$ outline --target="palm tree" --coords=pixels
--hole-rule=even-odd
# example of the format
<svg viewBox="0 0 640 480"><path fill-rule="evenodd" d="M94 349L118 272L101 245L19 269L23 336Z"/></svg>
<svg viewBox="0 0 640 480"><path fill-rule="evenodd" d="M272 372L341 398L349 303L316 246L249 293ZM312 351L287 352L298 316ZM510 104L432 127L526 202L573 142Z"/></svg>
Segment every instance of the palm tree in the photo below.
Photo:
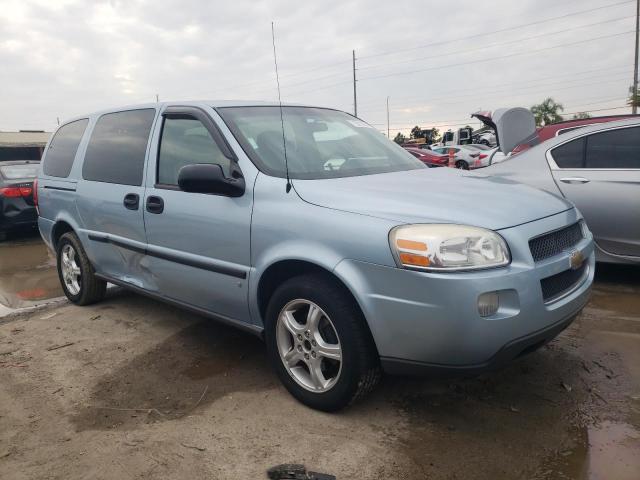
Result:
<svg viewBox="0 0 640 480"><path fill-rule="evenodd" d="M530 109L535 118L536 125L539 126L548 125L562 121L563 119L559 112L563 111L564 109L563 105L554 101L550 96L541 103L537 105L533 105Z"/></svg>
<svg viewBox="0 0 640 480"><path fill-rule="evenodd" d="M629 96L627 101L627 105L634 107L634 104L636 108L640 107L640 89L638 93L634 92L634 87L632 86L630 87L629 88Z"/></svg>

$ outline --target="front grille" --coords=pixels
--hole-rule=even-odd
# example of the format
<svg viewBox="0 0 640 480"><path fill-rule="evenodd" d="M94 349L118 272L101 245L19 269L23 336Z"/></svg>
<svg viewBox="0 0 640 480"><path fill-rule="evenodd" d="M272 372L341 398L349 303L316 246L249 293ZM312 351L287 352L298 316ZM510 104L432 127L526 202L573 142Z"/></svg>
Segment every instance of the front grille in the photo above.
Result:
<svg viewBox="0 0 640 480"><path fill-rule="evenodd" d="M566 250L578 244L583 237L583 232L579 222L569 226L532 239L529 242L530 250L534 260L537 262L561 253Z"/></svg>
<svg viewBox="0 0 640 480"><path fill-rule="evenodd" d="M570 269L543 279L540 281L543 295L544 302L548 303L562 296L575 287L577 283L581 281L588 267L588 261L585 260L581 266L575 270Z"/></svg>

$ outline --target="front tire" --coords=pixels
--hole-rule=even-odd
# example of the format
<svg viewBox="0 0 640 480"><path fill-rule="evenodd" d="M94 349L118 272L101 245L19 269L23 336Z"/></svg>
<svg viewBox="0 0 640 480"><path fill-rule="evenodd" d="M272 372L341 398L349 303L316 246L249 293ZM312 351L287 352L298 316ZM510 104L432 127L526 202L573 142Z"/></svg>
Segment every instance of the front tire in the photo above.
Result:
<svg viewBox="0 0 640 480"><path fill-rule="evenodd" d="M106 291L106 282L99 279L95 276L95 272L77 235L72 232L67 232L61 236L58 241L56 251L58 275L64 292L70 301L78 305L88 305L97 302L104 298Z"/></svg>
<svg viewBox="0 0 640 480"><path fill-rule="evenodd" d="M306 274L288 280L276 289L267 307L265 336L270 360L279 378L290 393L302 403L312 408L328 412L338 410L363 397L374 388L380 377L378 356L370 333L358 305L346 290L326 274Z"/></svg>
<svg viewBox="0 0 640 480"><path fill-rule="evenodd" d="M454 167L458 169L469 170L469 166L467 162L463 160L457 160Z"/></svg>

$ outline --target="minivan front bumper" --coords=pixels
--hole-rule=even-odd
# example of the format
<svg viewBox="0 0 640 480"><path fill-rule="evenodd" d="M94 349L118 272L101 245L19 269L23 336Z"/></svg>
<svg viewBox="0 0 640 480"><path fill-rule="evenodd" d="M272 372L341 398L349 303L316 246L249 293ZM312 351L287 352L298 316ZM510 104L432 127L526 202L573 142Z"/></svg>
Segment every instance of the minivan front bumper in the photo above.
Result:
<svg viewBox="0 0 640 480"><path fill-rule="evenodd" d="M582 253L585 259L584 275L562 296L545 304L540 281L570 269L570 251L535 263L527 244L530 238L572 224L580 219L575 209L549 217L500 231L512 251L512 262L508 267L468 272L432 273L413 271L352 260L342 260L334 270L352 290L368 322L384 368L388 373L401 374L441 371L473 373L497 367L544 344L567 327L588 301L595 268L594 244L590 233L571 249ZM485 317L479 316L478 299L483 293L498 292L500 306L495 314Z"/></svg>

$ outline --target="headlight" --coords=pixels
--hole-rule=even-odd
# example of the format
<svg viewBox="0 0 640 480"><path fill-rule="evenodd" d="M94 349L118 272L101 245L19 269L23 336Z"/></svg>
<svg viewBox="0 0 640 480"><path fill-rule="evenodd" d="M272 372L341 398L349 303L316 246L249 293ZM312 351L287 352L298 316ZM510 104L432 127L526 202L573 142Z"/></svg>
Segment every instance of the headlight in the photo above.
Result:
<svg viewBox="0 0 640 480"><path fill-rule="evenodd" d="M451 224L426 224L399 226L390 231L390 245L398 266L419 270L447 271L481 269L508 265L511 261L508 247L502 237L493 231L477 227Z"/></svg>

